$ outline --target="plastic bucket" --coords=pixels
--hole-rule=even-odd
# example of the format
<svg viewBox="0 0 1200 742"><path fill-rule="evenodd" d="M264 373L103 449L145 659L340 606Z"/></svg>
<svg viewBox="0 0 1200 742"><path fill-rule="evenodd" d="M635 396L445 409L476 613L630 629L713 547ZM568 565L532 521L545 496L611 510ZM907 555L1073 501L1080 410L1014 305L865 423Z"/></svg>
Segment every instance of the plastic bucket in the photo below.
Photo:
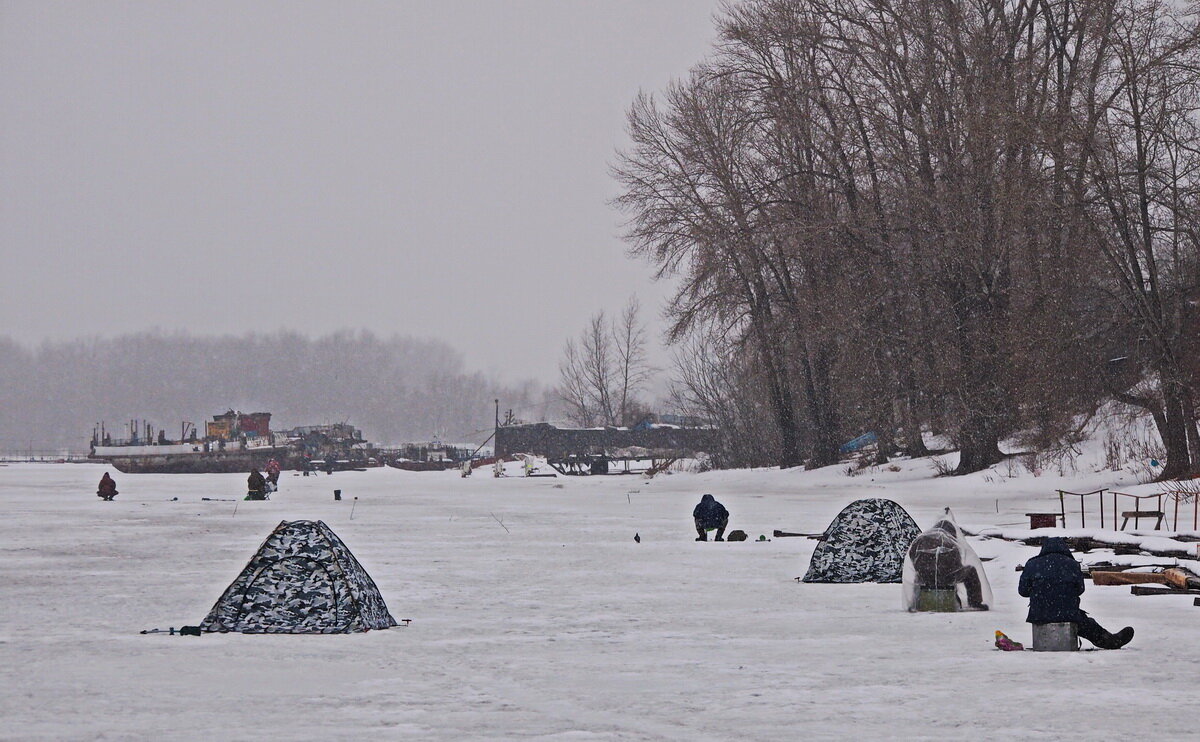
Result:
<svg viewBox="0 0 1200 742"><path fill-rule="evenodd" d="M942 589L921 587L917 599L916 610L922 612L959 612L957 590L950 588Z"/></svg>

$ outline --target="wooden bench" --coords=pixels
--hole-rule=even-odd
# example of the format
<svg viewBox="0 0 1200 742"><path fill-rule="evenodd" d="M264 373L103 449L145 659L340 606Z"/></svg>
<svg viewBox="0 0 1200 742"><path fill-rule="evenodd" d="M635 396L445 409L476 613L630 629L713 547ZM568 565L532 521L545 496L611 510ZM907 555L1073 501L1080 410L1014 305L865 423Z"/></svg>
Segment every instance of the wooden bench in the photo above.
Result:
<svg viewBox="0 0 1200 742"><path fill-rule="evenodd" d="M1135 495L1127 493L1112 491L1113 522L1115 527L1118 504L1118 498L1122 497L1132 499L1134 506L1134 510L1120 512L1124 520L1119 528L1124 531L1130 519L1135 520L1135 528L1139 528L1139 519L1144 518L1153 518L1157 521L1153 530L1161 530L1165 515L1165 509L1163 505L1163 499L1167 494L1161 493L1142 495ZM1142 500L1153 500L1147 504L1154 509L1141 510Z"/></svg>
<svg viewBox="0 0 1200 742"><path fill-rule="evenodd" d="M1135 529L1138 528L1138 522L1141 517L1156 518L1156 524L1153 530L1161 530L1162 523L1165 515L1164 511L1147 511L1136 510L1132 511L1124 511L1121 513L1123 520L1120 530L1124 530L1129 519L1135 519Z"/></svg>

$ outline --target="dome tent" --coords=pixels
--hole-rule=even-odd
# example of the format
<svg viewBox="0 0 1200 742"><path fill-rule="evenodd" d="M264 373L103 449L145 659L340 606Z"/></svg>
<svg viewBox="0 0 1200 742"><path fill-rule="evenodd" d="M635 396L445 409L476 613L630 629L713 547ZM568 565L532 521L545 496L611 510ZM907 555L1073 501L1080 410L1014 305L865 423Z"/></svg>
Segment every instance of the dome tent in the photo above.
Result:
<svg viewBox="0 0 1200 742"><path fill-rule="evenodd" d="M920 532L916 522L901 506L891 500L875 498L855 501L846 506L833 520L825 531L813 554L803 582L848 583L872 582L885 583L897 583L901 581L903 560L909 545Z"/></svg>
<svg viewBox="0 0 1200 742"><path fill-rule="evenodd" d="M199 626L205 632L278 633L351 633L396 626L374 582L345 545L323 521L281 521L266 539L238 577L228 587Z"/></svg>

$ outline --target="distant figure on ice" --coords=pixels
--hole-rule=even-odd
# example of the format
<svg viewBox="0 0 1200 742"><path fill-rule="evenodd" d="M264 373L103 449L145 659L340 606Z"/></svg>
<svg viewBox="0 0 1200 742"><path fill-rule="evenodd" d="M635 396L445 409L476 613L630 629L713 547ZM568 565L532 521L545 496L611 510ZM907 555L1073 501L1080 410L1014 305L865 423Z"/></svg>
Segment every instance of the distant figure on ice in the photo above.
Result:
<svg viewBox="0 0 1200 742"><path fill-rule="evenodd" d="M943 516L933 527L917 536L909 546L903 568L903 581L905 589L905 608L910 611L929 611L988 610L992 599L991 591L982 563L957 526L950 509L946 508Z"/></svg>
<svg viewBox="0 0 1200 742"><path fill-rule="evenodd" d="M693 510L693 516L698 536L696 541L707 541L707 530L717 529L716 541L724 541L723 534L728 524L729 514L726 508L710 494L704 494L702 499Z"/></svg>
<svg viewBox="0 0 1200 742"><path fill-rule="evenodd" d="M262 474L255 467L251 472L248 478L248 493L245 499L250 500L266 500L266 481Z"/></svg>
<svg viewBox="0 0 1200 742"><path fill-rule="evenodd" d="M466 478L470 476L472 472L472 462L469 460L467 460L462 463L461 468L461 477Z"/></svg>
<svg viewBox="0 0 1200 742"><path fill-rule="evenodd" d="M327 458L325 462L325 471L327 475L331 475L334 471L334 458Z"/></svg>
<svg viewBox="0 0 1200 742"><path fill-rule="evenodd" d="M1133 627L1127 627L1114 634L1104 629L1080 607L1080 596L1085 589L1082 571L1063 538L1050 537L1044 541L1040 554L1028 560L1022 572L1018 589L1020 595L1030 599L1027 621L1032 624L1061 623L1075 623L1079 637L1086 639L1099 649L1118 649L1129 643L1135 633Z"/></svg>
<svg viewBox="0 0 1200 742"><path fill-rule="evenodd" d="M111 501L118 493L115 482L106 471L102 477L98 486L97 495L106 501Z"/></svg>
<svg viewBox="0 0 1200 742"><path fill-rule="evenodd" d="M267 475L267 480L273 485L277 486L281 468L279 463L275 458L270 458L265 467Z"/></svg>

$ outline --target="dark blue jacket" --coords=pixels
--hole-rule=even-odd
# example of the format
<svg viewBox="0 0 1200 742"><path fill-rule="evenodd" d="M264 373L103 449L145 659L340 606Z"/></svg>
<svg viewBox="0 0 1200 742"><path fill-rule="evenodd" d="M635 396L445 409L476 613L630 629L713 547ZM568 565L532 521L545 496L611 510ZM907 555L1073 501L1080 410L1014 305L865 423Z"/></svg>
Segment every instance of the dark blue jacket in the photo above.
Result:
<svg viewBox="0 0 1200 742"><path fill-rule="evenodd" d="M1085 587L1081 569L1063 539L1050 537L1044 541L1040 554L1028 560L1021 575L1018 590L1020 595L1030 599L1027 622L1035 624L1065 622L1077 622L1083 617L1079 605Z"/></svg>
<svg viewBox="0 0 1200 742"><path fill-rule="evenodd" d="M710 494L704 494L700 503L693 509L693 516L699 528L718 528L727 522L729 515L725 507Z"/></svg>

